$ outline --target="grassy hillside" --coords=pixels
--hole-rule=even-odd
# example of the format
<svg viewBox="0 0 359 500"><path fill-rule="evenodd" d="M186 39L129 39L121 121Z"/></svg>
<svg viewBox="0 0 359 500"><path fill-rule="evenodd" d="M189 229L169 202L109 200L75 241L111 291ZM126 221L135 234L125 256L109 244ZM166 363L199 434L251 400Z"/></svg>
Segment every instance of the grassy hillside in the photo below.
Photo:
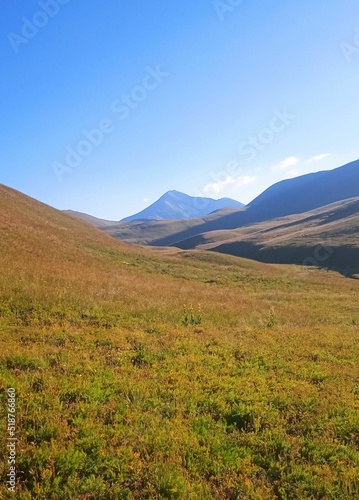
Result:
<svg viewBox="0 0 359 500"><path fill-rule="evenodd" d="M359 159L341 167L328 171L313 173L282 181L271 186L243 209L225 212L209 219L205 218L185 221L189 224L172 224L166 221L165 225L159 226L153 225L148 229L146 225L138 226L126 225L103 229L120 239L137 244L149 244L159 246L175 245L179 242L190 239L209 232L235 229L291 215L312 211L327 205L352 198L359 197ZM232 253L229 245L225 250Z"/></svg>
<svg viewBox="0 0 359 500"><path fill-rule="evenodd" d="M173 241L176 241L176 234L194 228L198 227L205 223L214 221L237 211L236 209L230 208L224 208L215 211L207 216L197 218L181 220L163 220L141 221L119 222L113 222L100 219L78 212L68 211L64 212L90 223L94 226L105 231L108 234L127 243L135 245L154 245L159 240L169 238Z"/></svg>
<svg viewBox="0 0 359 500"><path fill-rule="evenodd" d="M225 253L254 259L265 262L276 263L314 264L320 266L339 270L353 276L359 275L359 197L327 205L319 209L301 214L284 217L232 230L213 231L201 234L177 243L176 246L183 249L190 249L197 248L205 250L214 250Z"/></svg>
<svg viewBox="0 0 359 500"><path fill-rule="evenodd" d="M326 205L347 199L359 196L359 160L357 160L335 169L302 175L301 176L281 181L273 185L262 193L248 205L249 211L259 212L264 210L266 213L266 220L287 215L300 213L316 209Z"/></svg>
<svg viewBox="0 0 359 500"><path fill-rule="evenodd" d="M2 452L0 498L14 498L4 487L8 470L6 440L7 388L16 388L17 499L238 499L355 499L359 497L359 383L358 374L359 342L358 283L330 272L263 264L211 252L171 250L132 249L88 225L0 185L0 356L1 420L3 427L0 442Z"/></svg>
<svg viewBox="0 0 359 500"><path fill-rule="evenodd" d="M111 226L118 224L118 222L116 221L111 221L103 219L100 219L96 217L84 213L71 210L66 210L62 212L64 213L71 216L79 218L79 219L89 223L95 227L100 229L104 229Z"/></svg>

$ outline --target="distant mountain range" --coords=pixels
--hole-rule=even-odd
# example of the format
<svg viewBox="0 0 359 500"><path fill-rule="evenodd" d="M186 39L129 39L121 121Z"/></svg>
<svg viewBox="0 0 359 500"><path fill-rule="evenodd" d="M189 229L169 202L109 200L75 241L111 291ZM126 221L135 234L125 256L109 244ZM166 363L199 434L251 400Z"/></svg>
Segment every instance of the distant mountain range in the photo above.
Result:
<svg viewBox="0 0 359 500"><path fill-rule="evenodd" d="M145 209L138 213L120 220L123 222L128 222L136 220L182 220L205 216L214 211L227 207L236 208L238 209L244 207L244 204L229 198L224 198L217 200L209 198L199 197L193 197L179 191L173 190L167 192L155 202Z"/></svg>
<svg viewBox="0 0 359 500"><path fill-rule="evenodd" d="M228 208L237 210L243 208L245 205L235 200L228 198L222 198L218 200L201 197L193 197L178 191L173 190L167 192L163 195L155 202L141 212L125 218L120 221L110 221L97 218L88 214L71 210L63 211L66 213L77 217L93 225L98 228L103 229L118 225L122 226L123 223L131 222L170 221L183 221L205 216L216 211ZM223 214L227 213L226 210Z"/></svg>
<svg viewBox="0 0 359 500"><path fill-rule="evenodd" d="M103 221L84 214L75 214L111 235L128 243L157 246L176 246L183 249L203 248L271 262L301 263L315 252L316 246L328 244L333 246L333 256L328 260L343 265L348 261L353 268L359 261L359 159L336 169L309 174L274 184L246 206L237 203L240 207L216 209L210 202L207 207L207 214L196 215L198 207L194 206L193 211L186 201L188 196L173 190L167 193L155 203L142 212L119 222ZM217 200L228 207L230 199ZM156 213L167 220L155 220ZM173 220L176 216L182 220ZM146 220L147 216L154 219Z"/></svg>
<svg viewBox="0 0 359 500"><path fill-rule="evenodd" d="M339 267L343 270L359 269L359 197L330 204L315 210L261 222L242 227L237 229L212 231L196 235L174 245L183 249L190 249L211 250L270 263L283 263L313 265L324 265L328 267Z"/></svg>
<svg viewBox="0 0 359 500"><path fill-rule="evenodd" d="M252 201L248 206L248 212L263 220L268 220L276 217L305 212L311 210L342 200L359 196L359 160L358 160L332 170L313 173L282 181L273 185Z"/></svg>
<svg viewBox="0 0 359 500"><path fill-rule="evenodd" d="M193 228L186 229L179 233L153 241L152 244L162 246L168 246L184 240L197 234L215 230L228 229L233 229L289 215L303 213L339 201L359 196L359 159L339 168L306 175L277 183L270 187L243 209L225 215L210 222L206 222Z"/></svg>

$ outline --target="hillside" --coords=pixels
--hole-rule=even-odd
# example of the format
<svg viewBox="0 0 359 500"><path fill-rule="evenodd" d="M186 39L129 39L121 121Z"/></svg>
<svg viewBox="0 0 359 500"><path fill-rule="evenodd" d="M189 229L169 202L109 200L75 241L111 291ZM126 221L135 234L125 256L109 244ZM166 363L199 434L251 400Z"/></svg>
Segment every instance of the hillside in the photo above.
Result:
<svg viewBox="0 0 359 500"><path fill-rule="evenodd" d="M359 159L341 167L327 171L322 171L297 177L292 179L282 181L270 187L248 205L249 210L258 213L265 209L267 219L275 218L286 215L306 212L335 202L359 196Z"/></svg>
<svg viewBox="0 0 359 500"><path fill-rule="evenodd" d="M104 230L108 234L122 241L136 245L152 245L159 239L165 238L201 225L218 219L224 216L236 212L235 208L223 208L203 217L175 221L165 220L138 221L136 220L125 223L121 222L117 223L102 223L98 220L94 221L88 217L83 219L88 221L100 229ZM71 214L77 216L79 214Z"/></svg>
<svg viewBox="0 0 359 500"><path fill-rule="evenodd" d="M244 207L243 204L229 198L224 198L217 200L204 197L193 197L175 190L167 192L151 205L137 214L125 218L120 222L128 222L136 220L183 220L205 216L214 211L227 207L239 209Z"/></svg>
<svg viewBox="0 0 359 500"><path fill-rule="evenodd" d="M71 216L76 217L86 222L87 222L95 227L100 229L104 229L108 227L113 227L111 226L115 225L119 223L116 221L110 221L103 219L98 218L85 213L80 212L71 210L64 210L63 213L64 213Z"/></svg>
<svg viewBox="0 0 359 500"><path fill-rule="evenodd" d="M6 427L8 387L16 389L16 499L136 499L151 498L219 500L238 498L272 500L314 498L356 499L359 495L358 407L358 281L344 279L335 273L292 266L270 265L213 252L131 247L108 236L93 226L0 185L0 345L1 419L4 424L0 444L5 460L0 461L0 498L15 497L6 490L8 448Z"/></svg>
<svg viewBox="0 0 359 500"><path fill-rule="evenodd" d="M176 246L183 249L200 248L204 250L213 250L243 257L255 259L264 262L279 263L304 264L335 268L348 275L359 273L359 197L334 203L318 209L300 214L288 216L231 230L215 231L200 234L176 244Z"/></svg>
<svg viewBox="0 0 359 500"><path fill-rule="evenodd" d="M359 160L330 171L319 172L284 181L274 185L269 188L247 206L241 209L231 208L219 210L206 216L178 221L165 220L161 221L143 221L118 222L104 221L87 215L69 211L69 213L89 222L119 239L136 245L166 246L179 244L189 249L189 242L198 240L196 236L205 233L239 228L279 218L288 215L300 214L333 203L354 197L359 197ZM182 244L185 239L189 241Z"/></svg>
<svg viewBox="0 0 359 500"><path fill-rule="evenodd" d="M196 226L184 229L176 233L168 234L152 242L153 245L164 246L172 245L202 233L213 231L239 228L247 225L270 220L287 215L293 215L316 209L331 203L359 196L359 160L333 170L315 173L280 182L270 187L243 209L235 212L230 213L211 221L206 221Z"/></svg>

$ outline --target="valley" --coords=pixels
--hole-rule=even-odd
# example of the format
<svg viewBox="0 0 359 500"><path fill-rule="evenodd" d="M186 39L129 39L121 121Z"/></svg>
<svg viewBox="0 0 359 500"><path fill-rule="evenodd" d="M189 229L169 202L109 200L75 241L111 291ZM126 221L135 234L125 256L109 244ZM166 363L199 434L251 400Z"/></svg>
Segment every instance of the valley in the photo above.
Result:
<svg viewBox="0 0 359 500"><path fill-rule="evenodd" d="M183 249L200 249L219 252L269 263L286 264L306 264L335 270L347 276L356 277L358 273L359 257L359 160L329 171L324 171L285 180L270 187L245 207L224 207L201 217L184 218L177 220L164 219L154 212L154 219L138 220L130 217L120 222L99 220L85 214L66 212L88 222L112 236L130 244L160 247L174 246ZM182 193L175 192L177 200L181 200ZM187 204L191 204L190 197L184 195ZM199 199L195 198L192 201L194 207Z"/></svg>
<svg viewBox="0 0 359 500"><path fill-rule="evenodd" d="M0 186L0 262L0 342L1 418L3 422L7 387L15 387L17 398L17 432L16 461L19 499L96 498L142 498L217 499L330 498L355 499L359 496L358 403L358 281L344 279L338 273L299 266L266 264L215 252L169 248L156 249L129 246L82 221L62 213L4 186ZM0 494L6 499L6 464L2 461ZM1 448L6 448L6 433L1 434Z"/></svg>

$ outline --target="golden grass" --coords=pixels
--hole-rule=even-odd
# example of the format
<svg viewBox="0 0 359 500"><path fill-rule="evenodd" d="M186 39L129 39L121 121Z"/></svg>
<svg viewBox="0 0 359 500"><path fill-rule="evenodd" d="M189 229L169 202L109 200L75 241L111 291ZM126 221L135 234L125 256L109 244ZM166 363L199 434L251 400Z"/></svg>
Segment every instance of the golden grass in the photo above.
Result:
<svg viewBox="0 0 359 500"><path fill-rule="evenodd" d="M109 499L175 498L182 499L352 499L359 498L359 371L359 341L358 282L324 271L309 271L295 266L271 266L219 254L131 248L82 223L0 185L0 325L1 449L6 451L6 390L13 385L17 391L17 498L64 499L80 498ZM183 304L202 307L202 324L186 325L182 322ZM6 484L7 465L5 459L0 466L1 479L0 496L7 498Z"/></svg>

